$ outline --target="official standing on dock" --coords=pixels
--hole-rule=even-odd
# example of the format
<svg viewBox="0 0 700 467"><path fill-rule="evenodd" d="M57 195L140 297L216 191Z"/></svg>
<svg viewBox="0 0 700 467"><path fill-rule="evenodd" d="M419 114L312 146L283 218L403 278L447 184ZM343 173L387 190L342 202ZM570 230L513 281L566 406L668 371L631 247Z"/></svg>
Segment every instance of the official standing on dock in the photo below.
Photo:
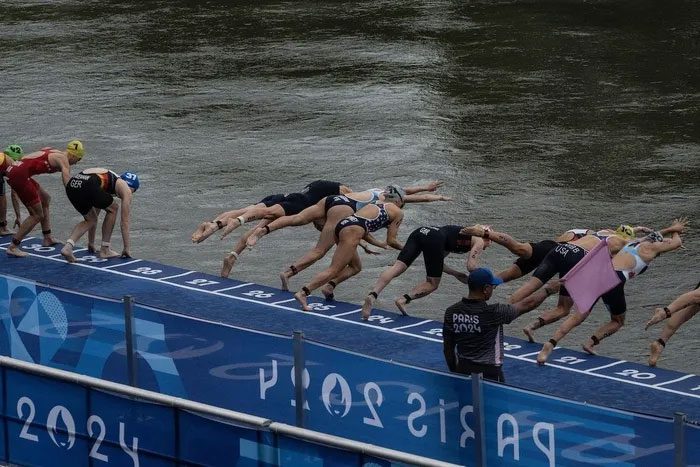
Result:
<svg viewBox="0 0 700 467"><path fill-rule="evenodd" d="M482 373L485 379L501 382L506 382L502 368L504 356L503 341L503 324L508 324L521 315L539 306L548 296L557 292L559 288L559 282L555 280L546 284L544 288L514 304L487 304L495 287L504 282L486 268L478 268L470 274L467 283L469 290L469 295L448 308L445 313L443 325L443 349L446 361L450 371L463 374Z"/></svg>

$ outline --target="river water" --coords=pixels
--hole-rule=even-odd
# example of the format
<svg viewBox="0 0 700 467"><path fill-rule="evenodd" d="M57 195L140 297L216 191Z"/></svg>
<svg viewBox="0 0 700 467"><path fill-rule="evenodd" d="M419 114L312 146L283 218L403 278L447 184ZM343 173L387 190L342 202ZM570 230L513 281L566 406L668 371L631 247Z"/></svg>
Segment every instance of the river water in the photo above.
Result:
<svg viewBox="0 0 700 467"><path fill-rule="evenodd" d="M222 257L238 236L192 245L188 237L199 221L274 193L295 191L317 178L337 179L357 189L441 179L452 202L408 206L400 239L420 225L488 223L521 239L538 241L573 227L606 227L624 222L662 227L678 216L700 217L700 3L691 1L575 1L539 2L376 1L358 2L157 0L132 1L3 0L0 5L0 96L2 145L17 142L29 150L48 145L61 146L76 136L86 143L87 155L79 168L100 166L137 172L143 178L133 211L133 255L216 274ZM628 326L599 346L603 354L645 363L649 345L661 328L642 330L654 307L697 285L700 238L693 230L685 238L685 249L659 258L646 274L628 284ZM317 239L311 227L285 230L242 257L231 277L276 286L278 273ZM680 330L668 345L660 366L699 374L699 317ZM359 303L381 271L396 258L388 251L378 257L364 257L364 271L335 292L340 299ZM441 320L445 309L465 292L465 287L447 275L437 293L410 305L411 314ZM67 201L56 175L39 177L54 196L54 229L62 239L80 218ZM393 311L393 300L425 276L420 260L383 293L381 306ZM608 314L600 305L586 323L561 343L575 349ZM513 262L506 250L495 245L485 252L482 263L498 271ZM536 310L508 327L508 333L522 338L521 327L537 316ZM519 282L499 287L493 300L505 300ZM464 258L452 256L447 263L464 269ZM555 331L552 325L537 334L544 341ZM329 263L330 257L309 271L316 272ZM299 288L308 273L291 282Z"/></svg>

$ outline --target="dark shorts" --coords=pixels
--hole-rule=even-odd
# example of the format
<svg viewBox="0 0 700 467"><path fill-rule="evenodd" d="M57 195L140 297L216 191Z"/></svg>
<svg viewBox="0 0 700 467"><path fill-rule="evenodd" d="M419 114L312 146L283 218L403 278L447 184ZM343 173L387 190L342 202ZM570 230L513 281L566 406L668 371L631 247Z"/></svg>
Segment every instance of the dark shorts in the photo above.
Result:
<svg viewBox="0 0 700 467"><path fill-rule="evenodd" d="M5 194L5 183L4 176L0 176L0 196L4 196Z"/></svg>
<svg viewBox="0 0 700 467"><path fill-rule="evenodd" d="M275 194L266 197L261 200L258 204L264 204L266 207L270 207L276 204L278 204L284 201L285 195L283 194Z"/></svg>
<svg viewBox="0 0 700 467"><path fill-rule="evenodd" d="M554 249L559 244L552 240L544 240L536 243L530 243L532 250L532 254L530 258L518 258L514 263L520 270L523 276L528 274L540 265L548 253Z"/></svg>
<svg viewBox="0 0 700 467"><path fill-rule="evenodd" d="M422 252L424 258L426 273L427 277L441 277L444 267L445 247L446 242L445 235L439 230L420 228L413 231L409 236L397 259L409 267Z"/></svg>
<svg viewBox="0 0 700 467"><path fill-rule="evenodd" d="M284 210L286 216L293 215L297 214L305 209L311 205L308 198L304 194L298 193L292 193L285 196L281 202L275 203L280 205Z"/></svg>
<svg viewBox="0 0 700 467"><path fill-rule="evenodd" d="M96 175L77 174L71 178L66 186L66 193L69 200L73 206L81 215L85 216L92 208L105 209L109 207L114 201L112 195L104 191L101 187L100 178Z"/></svg>
<svg viewBox="0 0 700 467"><path fill-rule="evenodd" d="M461 360L458 357L456 373L470 375L473 373L482 373L484 379L498 382L505 383L505 378L501 365L491 365L469 362L471 361Z"/></svg>
<svg viewBox="0 0 700 467"><path fill-rule="evenodd" d="M337 242L339 238L340 231L344 228L351 226L356 226L354 225L360 226L367 231L364 219L359 218L355 216L348 216L342 220L336 225L335 230L335 237Z"/></svg>
<svg viewBox="0 0 700 467"><path fill-rule="evenodd" d="M626 302L624 290L625 278L623 274L618 271L617 273L622 282L620 282L617 286L601 296L602 301L606 306L611 316L621 315L626 313Z"/></svg>
<svg viewBox="0 0 700 467"><path fill-rule="evenodd" d="M558 245L546 255L541 264L537 267L533 273L534 277L545 283L558 274L560 278L568 272L585 256L587 252L579 246L568 243ZM570 296L565 287L560 287L560 296Z"/></svg>
<svg viewBox="0 0 700 467"><path fill-rule="evenodd" d="M343 195L332 196L326 197L325 204L325 212L327 213L329 209L330 209L336 206L347 206L351 208L354 213L357 209L357 202Z"/></svg>

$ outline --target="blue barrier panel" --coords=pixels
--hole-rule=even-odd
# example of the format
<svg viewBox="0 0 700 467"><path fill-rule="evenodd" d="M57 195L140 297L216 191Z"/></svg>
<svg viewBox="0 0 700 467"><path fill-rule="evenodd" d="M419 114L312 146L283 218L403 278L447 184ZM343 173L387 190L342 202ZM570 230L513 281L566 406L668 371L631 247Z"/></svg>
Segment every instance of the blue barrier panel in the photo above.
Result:
<svg viewBox="0 0 700 467"><path fill-rule="evenodd" d="M474 422L470 379L385 362L306 341L304 349L307 375L305 382L307 403L305 415L307 428L377 445L459 464L472 464L475 458L475 447L473 433Z"/></svg>
<svg viewBox="0 0 700 467"><path fill-rule="evenodd" d="M179 417L179 422L181 429L179 442L180 446L180 460L198 465L217 466L263 467L267 465L276 465L276 463L268 464L264 462L267 453L274 452L274 439L267 443L262 439L264 433L210 417L205 416L181 410Z"/></svg>
<svg viewBox="0 0 700 467"><path fill-rule="evenodd" d="M700 466L700 425L685 423L685 435L686 457L687 465Z"/></svg>
<svg viewBox="0 0 700 467"><path fill-rule="evenodd" d="M4 457L7 461L23 465L79 466L102 463L106 465L164 467L174 464L163 456L173 457L175 453L174 409L89 389L80 385L29 374L13 370L6 370L6 413L9 457Z"/></svg>
<svg viewBox="0 0 700 467"><path fill-rule="evenodd" d="M244 330L159 311L137 305L134 307L136 342L135 346L138 353L138 386L143 388L271 419L284 423L295 425L292 345L291 338Z"/></svg>
<svg viewBox="0 0 700 467"><path fill-rule="evenodd" d="M147 402L135 400L97 390L90 390L90 417L88 421L88 432L93 439L103 437L98 449L94 446L90 457L113 465L128 466L133 465L156 467L173 465L172 459L177 459L176 413L177 409Z"/></svg>
<svg viewBox="0 0 700 467"><path fill-rule="evenodd" d="M87 466L91 447L86 434L86 424L89 416L86 410L87 389L69 383L52 380L7 369L5 373L6 407L7 432L9 448L9 462L24 465L34 465Z"/></svg>
<svg viewBox="0 0 700 467"><path fill-rule="evenodd" d="M598 465L610 463L621 466L627 465L648 466L673 465L673 424L671 420L633 414L565 400L488 382L484 382L487 457L489 465L510 465L525 461L530 466L572 465Z"/></svg>
<svg viewBox="0 0 700 467"><path fill-rule="evenodd" d="M45 287L26 281L13 279L0 276L0 308L2 315L0 337L0 353L22 360L122 383L127 383L124 337L123 303L116 302Z"/></svg>

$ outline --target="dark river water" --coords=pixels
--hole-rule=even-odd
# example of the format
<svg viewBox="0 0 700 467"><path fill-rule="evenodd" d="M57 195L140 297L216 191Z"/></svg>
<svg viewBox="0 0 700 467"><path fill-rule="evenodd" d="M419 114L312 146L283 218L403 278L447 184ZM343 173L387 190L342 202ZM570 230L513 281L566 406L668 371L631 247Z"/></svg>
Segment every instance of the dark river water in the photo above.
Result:
<svg viewBox="0 0 700 467"><path fill-rule="evenodd" d="M143 179L133 211L133 255L216 274L222 257L243 229L222 243L217 237L196 246L189 239L198 222L273 193L297 191L311 179L336 179L358 189L442 179L452 202L408 206L400 239L420 225L488 223L523 240L541 240L573 227L601 227L629 223L662 227L681 214L698 223L700 211L700 3L691 1L377 1L357 2L160 0L130 1L0 1L0 145L17 142L29 150L48 145L62 146L76 136L84 141L88 152L80 166L136 171ZM700 236L692 230L685 236L685 249L659 257L649 271L626 286L629 307L627 327L599 346L603 354L645 363L649 345L661 328L643 331L643 324L657 305L664 304L699 282ZM231 277L277 286L279 272L316 241L316 232L311 227L285 230L242 257ZM659 365L698 374L700 316L687 324L672 338ZM337 298L359 303L381 271L395 260L394 252L364 258L364 271L337 289ZM439 291L410 305L412 314L441 320L445 309L463 294L466 287L447 275ZM60 176L39 177L54 196L54 229L62 240L79 217L61 191ZM425 277L421 260L384 292L380 306L393 311L393 299ZM561 343L575 348L609 315L600 305L585 324ZM498 271L513 262L506 250L497 246L486 250L482 263ZM536 311L509 326L508 333L522 338L521 327L538 315ZM499 287L494 300L505 300L518 282ZM447 263L464 269L464 257L452 256ZM544 341L555 331L552 325L537 334ZM291 282L294 289L310 276L308 272ZM329 263L330 256L309 271L316 272Z"/></svg>

